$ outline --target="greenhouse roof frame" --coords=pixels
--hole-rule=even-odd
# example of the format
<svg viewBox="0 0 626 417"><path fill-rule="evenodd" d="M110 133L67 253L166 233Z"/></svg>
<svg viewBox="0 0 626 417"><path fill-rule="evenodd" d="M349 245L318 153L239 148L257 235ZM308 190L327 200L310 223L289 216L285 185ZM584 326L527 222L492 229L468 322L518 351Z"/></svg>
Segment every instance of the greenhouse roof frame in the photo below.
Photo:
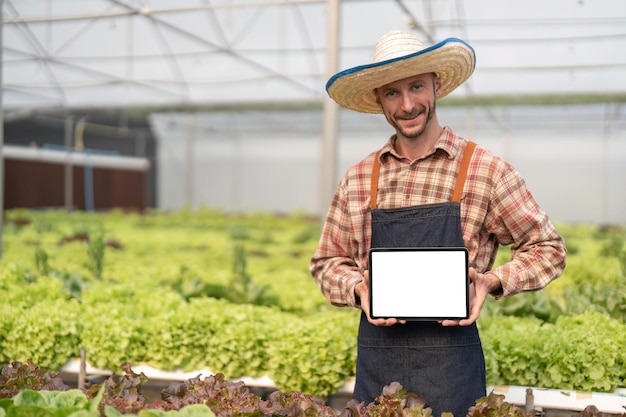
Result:
<svg viewBox="0 0 626 417"><path fill-rule="evenodd" d="M3 0L3 107L6 117L19 117L23 113L122 108L149 112L158 109L235 109L248 106L320 106L324 100L324 85L329 73L328 13L333 2L316 0L182 0L174 3L164 0ZM469 41L477 50L477 70L465 87L451 95L450 102L505 100L519 102L625 100L626 81L616 75L626 68L626 33L626 4L618 0L593 5L583 1L558 0L550 7L538 0L506 2L506 7L493 0L476 0L469 9L459 0L341 0L337 40L338 68L370 62L374 41L389 29L413 31L428 44L452 35Z"/></svg>

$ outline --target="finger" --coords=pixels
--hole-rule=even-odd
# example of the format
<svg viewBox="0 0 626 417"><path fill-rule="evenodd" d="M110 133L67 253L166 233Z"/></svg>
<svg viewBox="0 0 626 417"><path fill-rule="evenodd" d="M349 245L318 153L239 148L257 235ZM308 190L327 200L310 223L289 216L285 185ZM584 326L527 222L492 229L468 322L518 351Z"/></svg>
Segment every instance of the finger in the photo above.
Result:
<svg viewBox="0 0 626 417"><path fill-rule="evenodd" d="M476 277L477 272L476 271L473 267L469 267L469 278L472 283L473 283Z"/></svg>
<svg viewBox="0 0 626 417"><path fill-rule="evenodd" d="M472 316L471 315L468 319L464 319L459 321L459 326L467 326L471 325L476 322L476 321L478 317Z"/></svg>
<svg viewBox="0 0 626 417"><path fill-rule="evenodd" d="M404 324L407 322L404 320L399 320L394 318L384 319L372 319L368 315L368 321L372 324L376 326L384 326L386 327L391 326L397 324Z"/></svg>
<svg viewBox="0 0 626 417"><path fill-rule="evenodd" d="M374 322L373 324L380 326L391 326L397 324L406 324L406 320L402 320L394 318L390 318L386 319L374 319L369 322Z"/></svg>
<svg viewBox="0 0 626 417"><path fill-rule="evenodd" d="M468 318L460 320L459 323L460 326L468 326L472 324L477 321L479 317L482 304L477 301L475 296L474 299L471 305L470 310L470 314Z"/></svg>

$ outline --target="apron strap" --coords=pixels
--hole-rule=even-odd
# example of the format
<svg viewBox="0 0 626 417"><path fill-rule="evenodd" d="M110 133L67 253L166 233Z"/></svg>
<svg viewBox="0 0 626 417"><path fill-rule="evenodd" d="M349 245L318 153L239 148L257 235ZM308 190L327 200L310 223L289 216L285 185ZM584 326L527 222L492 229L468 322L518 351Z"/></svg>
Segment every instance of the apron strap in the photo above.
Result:
<svg viewBox="0 0 626 417"><path fill-rule="evenodd" d="M462 157L461 164L457 178L454 191L452 197L452 202L460 202L469 166L470 160L476 146L476 143L469 141L467 144Z"/></svg>
<svg viewBox="0 0 626 417"><path fill-rule="evenodd" d="M380 150L376 153L373 168L371 177L370 188L370 211L376 209L377 205L377 198L378 184L380 168L380 156L381 152Z"/></svg>
<svg viewBox="0 0 626 417"><path fill-rule="evenodd" d="M460 202L471 157L477 144L475 142L468 141L462 157L461 164L452 197L452 202ZM371 176L370 189L370 210L376 209L377 205L377 198L378 184L380 169L380 157L381 151L377 151L375 158Z"/></svg>

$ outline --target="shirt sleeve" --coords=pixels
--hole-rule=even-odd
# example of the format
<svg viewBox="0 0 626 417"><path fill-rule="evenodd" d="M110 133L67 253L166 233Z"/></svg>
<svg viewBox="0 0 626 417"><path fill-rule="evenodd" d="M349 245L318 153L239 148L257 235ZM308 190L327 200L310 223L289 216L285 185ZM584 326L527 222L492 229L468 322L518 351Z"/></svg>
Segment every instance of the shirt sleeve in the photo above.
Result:
<svg viewBox="0 0 626 417"><path fill-rule="evenodd" d="M508 262L490 271L500 278L502 286L502 294L496 294L496 298L512 295L521 292L539 290L561 275L566 263L566 248L565 243L548 217L540 208L519 173L508 164L496 181L491 199L492 207L485 223L501 245L511 245L511 257Z"/></svg>
<svg viewBox="0 0 626 417"><path fill-rule="evenodd" d="M354 293L355 286L364 279L356 262L357 256L356 242L354 242L350 232L352 219L348 211L347 195L344 180L339 186L335 194L325 221L317 249L309 264L309 268L316 283L325 297L335 306L359 306Z"/></svg>

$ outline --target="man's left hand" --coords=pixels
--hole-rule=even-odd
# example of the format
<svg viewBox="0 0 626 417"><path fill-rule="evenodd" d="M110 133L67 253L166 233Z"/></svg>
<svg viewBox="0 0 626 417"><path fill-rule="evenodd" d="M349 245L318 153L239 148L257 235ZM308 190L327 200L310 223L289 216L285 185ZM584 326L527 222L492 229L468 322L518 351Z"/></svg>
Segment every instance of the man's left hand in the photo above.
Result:
<svg viewBox="0 0 626 417"><path fill-rule="evenodd" d="M468 319L456 320L444 320L440 323L444 326L468 326L475 322L478 318L483 305L488 295L493 292L498 290L501 286L500 281L496 275L488 273L485 274L477 272L475 269L470 267L469 269L470 285L470 313Z"/></svg>

